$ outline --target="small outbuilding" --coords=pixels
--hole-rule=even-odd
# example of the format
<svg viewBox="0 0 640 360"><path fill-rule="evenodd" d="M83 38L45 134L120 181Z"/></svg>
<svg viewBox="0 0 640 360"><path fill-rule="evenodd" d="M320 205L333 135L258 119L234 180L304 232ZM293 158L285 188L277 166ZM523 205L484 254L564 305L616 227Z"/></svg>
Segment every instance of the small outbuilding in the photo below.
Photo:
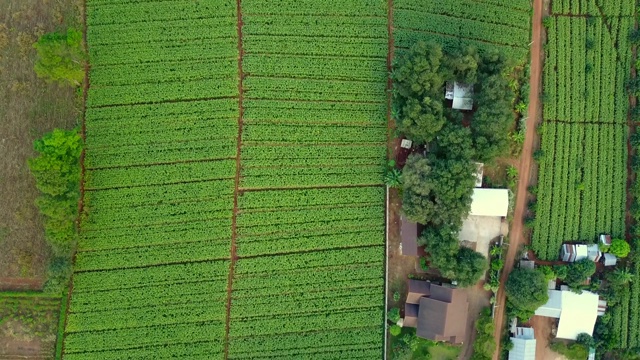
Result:
<svg viewBox="0 0 640 360"><path fill-rule="evenodd" d="M615 266L617 262L617 259L615 255L608 253L604 253L603 255L602 262L604 265L605 266Z"/></svg>
<svg viewBox="0 0 640 360"><path fill-rule="evenodd" d="M402 255L409 256L418 256L418 246L417 242L418 234L418 224L407 219L403 214L401 217L401 227L400 231L401 239L401 251Z"/></svg>
<svg viewBox="0 0 640 360"><path fill-rule="evenodd" d="M605 234L600 234L599 239L600 237L600 243L606 246L610 246L612 241L611 235Z"/></svg>
<svg viewBox="0 0 640 360"><path fill-rule="evenodd" d="M536 341L533 328L517 327L515 333L514 337L510 337L513 347L509 352L508 360L535 360Z"/></svg>
<svg viewBox="0 0 640 360"><path fill-rule="evenodd" d="M460 110L473 110L473 85L456 82L447 82L445 90L445 99L452 101L452 108Z"/></svg>
<svg viewBox="0 0 640 360"><path fill-rule="evenodd" d="M588 258L588 246L583 244L563 244L561 251L562 260L566 262L574 262L582 260Z"/></svg>
<svg viewBox="0 0 640 360"><path fill-rule="evenodd" d="M523 269L535 270L535 262L530 260L520 260L519 263L519 267Z"/></svg>

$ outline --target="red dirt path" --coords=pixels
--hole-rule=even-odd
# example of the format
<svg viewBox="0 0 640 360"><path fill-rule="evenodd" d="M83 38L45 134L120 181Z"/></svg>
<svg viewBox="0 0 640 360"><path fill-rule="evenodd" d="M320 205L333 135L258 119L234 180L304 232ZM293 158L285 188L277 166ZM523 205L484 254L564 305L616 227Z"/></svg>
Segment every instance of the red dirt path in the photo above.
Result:
<svg viewBox="0 0 640 360"><path fill-rule="evenodd" d="M230 255L230 265L227 290L226 317L225 331L224 360L229 358L229 341L230 319L232 287L236 260L237 260L237 245L236 247L237 231L238 197L240 192L241 147L242 142L243 120L244 109L243 106L243 81L244 75L242 65L244 51L242 45L242 29L243 25L241 7L241 0L237 0L237 26L238 42L237 46L238 52L238 105L239 109L238 118L238 129L237 142L236 165L233 211L232 220L232 233Z"/></svg>
<svg viewBox="0 0 640 360"><path fill-rule="evenodd" d="M493 356L493 360L498 360L500 356L500 342L503 330L506 298L504 288L507 279L514 266L515 258L520 244L526 241L524 234L523 218L525 213L527 200L527 189L530 181L533 150L537 120L540 114L539 109L539 96L541 85L541 46L543 0L534 0L533 8L531 57L530 70L530 91L525 140L518 169L520 176L516 197L516 203L512 225L509 248L506 256L504 269L500 280L501 284L496 297L496 307L494 319L496 325L494 335L497 346Z"/></svg>
<svg viewBox="0 0 640 360"><path fill-rule="evenodd" d="M0 291L38 291L42 290L44 280L37 278L22 278L4 277L0 277Z"/></svg>

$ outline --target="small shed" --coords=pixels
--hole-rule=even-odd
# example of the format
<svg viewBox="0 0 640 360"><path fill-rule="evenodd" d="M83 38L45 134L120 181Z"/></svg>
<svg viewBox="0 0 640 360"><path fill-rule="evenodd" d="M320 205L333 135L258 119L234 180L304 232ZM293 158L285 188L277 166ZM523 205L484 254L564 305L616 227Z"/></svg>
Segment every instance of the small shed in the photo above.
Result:
<svg viewBox="0 0 640 360"><path fill-rule="evenodd" d="M602 253L600 252L598 244L591 244L587 246L587 258L592 261L597 262L599 261L602 255Z"/></svg>
<svg viewBox="0 0 640 360"><path fill-rule="evenodd" d="M606 246L610 246L612 241L611 235L605 234L600 234L600 243Z"/></svg>
<svg viewBox="0 0 640 360"><path fill-rule="evenodd" d="M608 253L604 253L602 263L603 261L604 266L615 266L617 262L617 258L612 254Z"/></svg>
<svg viewBox="0 0 640 360"><path fill-rule="evenodd" d="M511 337L511 341L514 347L509 351L509 360L535 360L536 341L533 328L517 327L516 332L514 337Z"/></svg>
<svg viewBox="0 0 640 360"><path fill-rule="evenodd" d="M566 262L574 262L582 260L588 258L588 246L583 244L562 244L562 260Z"/></svg>
<svg viewBox="0 0 640 360"><path fill-rule="evenodd" d="M535 266L535 262L530 260L520 260L519 265L519 267L523 269L527 269L534 270Z"/></svg>
<svg viewBox="0 0 640 360"><path fill-rule="evenodd" d="M474 188L472 196L472 201L469 215L476 216L482 216L505 217L507 216L509 204L509 197L507 189Z"/></svg>
<svg viewBox="0 0 640 360"><path fill-rule="evenodd" d="M418 256L418 246L417 242L418 234L418 224L409 220L403 215L401 217L401 251L402 255L409 256Z"/></svg>
<svg viewBox="0 0 640 360"><path fill-rule="evenodd" d="M401 142L401 148L406 149L411 149L412 145L412 140L406 139L402 139Z"/></svg>

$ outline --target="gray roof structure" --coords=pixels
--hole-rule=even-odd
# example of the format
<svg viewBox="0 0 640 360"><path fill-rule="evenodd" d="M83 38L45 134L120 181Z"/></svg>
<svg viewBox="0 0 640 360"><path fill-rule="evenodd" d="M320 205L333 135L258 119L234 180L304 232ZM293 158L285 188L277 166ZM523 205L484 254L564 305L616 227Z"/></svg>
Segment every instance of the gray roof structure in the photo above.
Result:
<svg viewBox="0 0 640 360"><path fill-rule="evenodd" d="M440 286L432 284L430 288L430 297L421 297L419 306L418 323L416 334L419 337L435 341L446 341L454 344L458 344L463 342L466 335L467 327L468 309L469 305L468 301L467 294L464 290Z"/></svg>

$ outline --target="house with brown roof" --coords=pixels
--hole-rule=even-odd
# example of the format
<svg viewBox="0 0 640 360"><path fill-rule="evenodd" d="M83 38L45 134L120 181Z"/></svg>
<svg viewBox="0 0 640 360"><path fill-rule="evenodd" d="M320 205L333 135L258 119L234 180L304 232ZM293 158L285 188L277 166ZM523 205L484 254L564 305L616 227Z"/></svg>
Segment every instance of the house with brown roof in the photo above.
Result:
<svg viewBox="0 0 640 360"><path fill-rule="evenodd" d="M465 337L469 305L466 292L462 290L415 280L409 280L409 291L405 308L405 316L403 326L410 327L416 327L416 333L419 337L435 341L445 341L455 344L462 343Z"/></svg>

